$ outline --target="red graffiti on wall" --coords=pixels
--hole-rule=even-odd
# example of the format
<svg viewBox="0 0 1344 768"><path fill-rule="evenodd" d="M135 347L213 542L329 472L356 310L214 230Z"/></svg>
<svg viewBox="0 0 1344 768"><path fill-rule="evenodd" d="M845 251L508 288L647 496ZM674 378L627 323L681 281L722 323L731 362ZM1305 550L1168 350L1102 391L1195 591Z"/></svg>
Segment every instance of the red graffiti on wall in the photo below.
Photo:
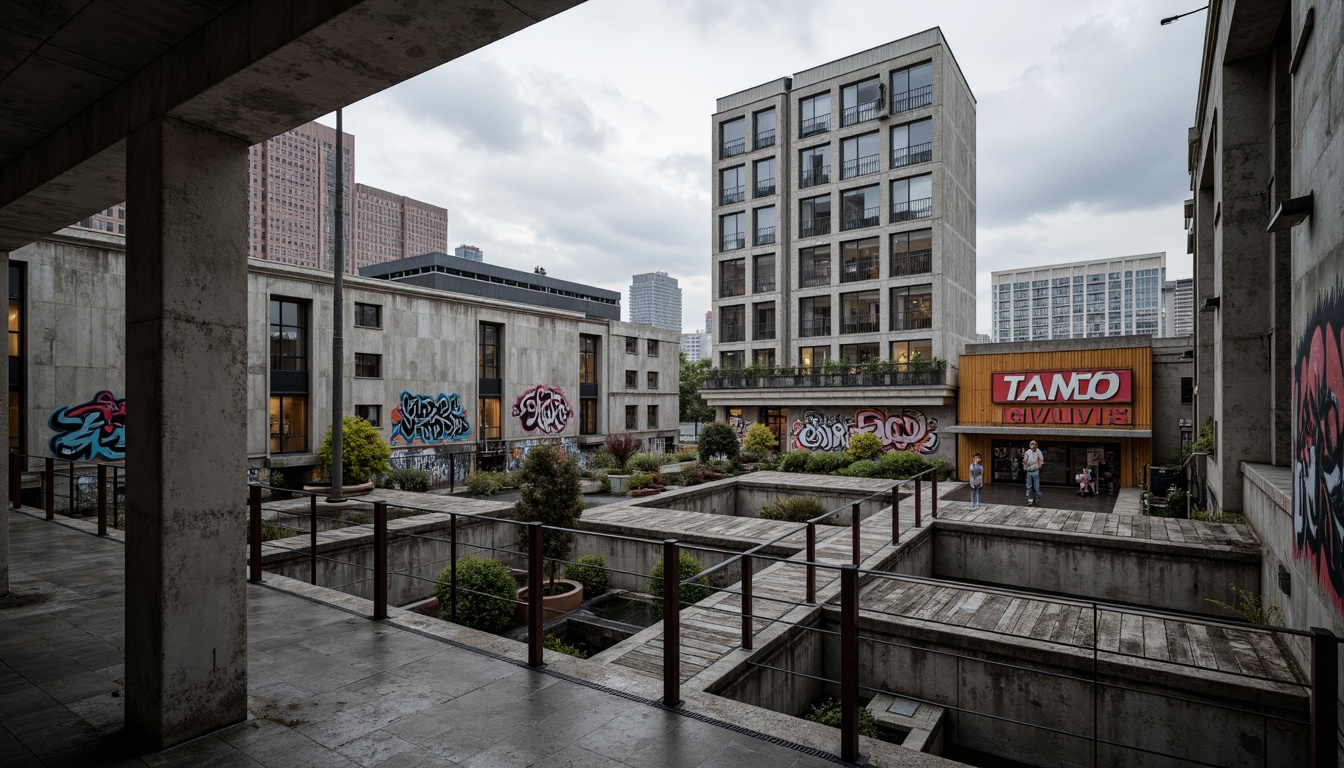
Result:
<svg viewBox="0 0 1344 768"><path fill-rule="evenodd" d="M1320 583L1327 591L1339 610L1344 611L1344 438L1344 413L1340 410L1344 396L1344 338L1338 328L1344 328L1344 307L1337 293L1321 302L1300 343L1293 371L1294 412L1295 416L1293 520L1295 557L1310 561Z"/></svg>

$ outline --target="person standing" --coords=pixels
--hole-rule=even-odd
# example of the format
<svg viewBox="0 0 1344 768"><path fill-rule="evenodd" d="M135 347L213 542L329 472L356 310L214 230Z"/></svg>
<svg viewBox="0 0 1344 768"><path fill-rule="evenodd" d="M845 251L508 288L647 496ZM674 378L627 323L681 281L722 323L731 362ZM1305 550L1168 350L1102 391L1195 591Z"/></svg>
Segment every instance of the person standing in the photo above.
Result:
<svg viewBox="0 0 1344 768"><path fill-rule="evenodd" d="M1028 502L1028 506L1034 506L1040 499L1041 492L1040 487L1040 472L1044 462L1043 453L1039 450L1037 442L1033 440L1029 444L1029 449L1022 454L1022 467L1026 474L1026 490Z"/></svg>
<svg viewBox="0 0 1344 768"><path fill-rule="evenodd" d="M983 485L984 475L984 467L982 461L983 458L981 453L975 453L971 464L969 468L969 485L971 493L972 509L978 509L980 504L980 492Z"/></svg>

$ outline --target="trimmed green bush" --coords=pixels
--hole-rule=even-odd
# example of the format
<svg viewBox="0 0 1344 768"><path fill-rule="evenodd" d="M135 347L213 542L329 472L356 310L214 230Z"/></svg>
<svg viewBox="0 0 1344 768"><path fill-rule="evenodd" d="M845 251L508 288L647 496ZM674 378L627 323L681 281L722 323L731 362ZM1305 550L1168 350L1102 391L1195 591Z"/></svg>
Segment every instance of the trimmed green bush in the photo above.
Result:
<svg viewBox="0 0 1344 768"><path fill-rule="evenodd" d="M427 492L431 489L432 483L430 473L424 470L413 468L393 468L382 479L381 487L397 490L413 492Z"/></svg>
<svg viewBox="0 0 1344 768"><path fill-rule="evenodd" d="M773 431L763 423L755 423L747 432L742 444L744 450L759 456L764 456L774 450L778 443Z"/></svg>
<svg viewBox="0 0 1344 768"><path fill-rule="evenodd" d="M801 523L824 514L827 510L818 499L808 496L796 496L783 498L761 508L759 516L764 519L780 520L788 522Z"/></svg>
<svg viewBox="0 0 1344 768"><path fill-rule="evenodd" d="M806 471L806 468L810 454L808 450L796 450L784 454L780 460L779 465L779 471L799 473Z"/></svg>
<svg viewBox="0 0 1344 768"><path fill-rule="evenodd" d="M842 715L840 702L836 698L831 698L821 704L816 706L805 716L807 720L836 728L840 728ZM878 738L877 725L871 712L865 708L860 707L858 711L859 717L859 734L873 738Z"/></svg>
<svg viewBox="0 0 1344 768"><path fill-rule="evenodd" d="M679 555L680 578L682 582L679 598L683 606L696 603L709 597L713 592L706 577L695 578L702 569L697 560L687 552L681 551ZM661 557L650 572L649 589L658 610L662 610L664 584L663 583L664 562ZM687 583L691 579L695 580Z"/></svg>
<svg viewBox="0 0 1344 768"><path fill-rule="evenodd" d="M720 422L716 422L707 425L701 430L698 447L701 460L707 462L714 458L721 456L731 458L736 457L739 452L740 448L736 434L729 425Z"/></svg>
<svg viewBox="0 0 1344 768"><path fill-rule="evenodd" d="M507 624L513 615L513 601L516 597L516 582L501 563L491 559L468 557L457 562L457 611L459 624L489 632L497 632ZM452 568L445 568L439 576L433 595L438 599L441 618L450 619L452 602Z"/></svg>
<svg viewBox="0 0 1344 768"><path fill-rule="evenodd" d="M466 484L469 494L473 496L488 496L495 492L496 488L495 483L491 478L489 472L473 472L466 477Z"/></svg>
<svg viewBox="0 0 1344 768"><path fill-rule="evenodd" d="M878 460L879 470L879 476L888 479L907 479L929 468L931 464L916 452L910 451L889 451Z"/></svg>
<svg viewBox="0 0 1344 768"><path fill-rule="evenodd" d="M611 453L605 450L599 450L594 453L591 465L595 469L613 470L618 468L618 463Z"/></svg>
<svg viewBox="0 0 1344 768"><path fill-rule="evenodd" d="M680 484L683 486L691 486L700 484L706 482L706 470L703 466L697 465L683 467L680 471Z"/></svg>
<svg viewBox="0 0 1344 768"><path fill-rule="evenodd" d="M556 635L545 635L543 638L543 648L569 655L582 659L590 658L588 652L566 642Z"/></svg>
<svg viewBox="0 0 1344 768"><path fill-rule="evenodd" d="M696 460L698 459L698 454L693 450L687 449L683 449L678 451L672 456L672 460L679 463Z"/></svg>
<svg viewBox="0 0 1344 768"><path fill-rule="evenodd" d="M869 460L880 456L884 449L881 439L876 434L869 432L856 432L850 436L849 448L845 451L852 460Z"/></svg>
<svg viewBox="0 0 1344 768"><path fill-rule="evenodd" d="M631 472L652 473L657 471L661 465L659 458L646 452L633 455L626 463L627 470Z"/></svg>
<svg viewBox="0 0 1344 768"><path fill-rule="evenodd" d="M838 470L836 474L844 476L853 477L873 478L880 476L880 466L877 462L870 460L861 460L854 462L848 466Z"/></svg>
<svg viewBox="0 0 1344 768"><path fill-rule="evenodd" d="M516 520L531 522L540 522L549 527L571 529L575 527L584 508L581 491L577 463L549 445L542 445L529 450L518 473L522 496L514 508ZM549 568L549 581L554 582L559 561L570 560L576 535L568 530L544 530L543 535L543 555ZM519 549L527 553L529 539L526 527L519 526L517 537Z"/></svg>
<svg viewBox="0 0 1344 768"><path fill-rule="evenodd" d="M577 562L568 564L565 569L564 574L565 578L583 584L585 599L598 596L606 592L610 585L610 576L604 558L598 555L587 555L579 558Z"/></svg>
<svg viewBox="0 0 1344 768"><path fill-rule="evenodd" d="M378 432L367 420L352 416L347 416L342 419L342 482L346 484L364 483L374 476L389 473L388 461L391 457L391 449ZM332 431L329 425L319 452L319 463L322 469L329 474L332 468Z"/></svg>
<svg viewBox="0 0 1344 768"><path fill-rule="evenodd" d="M711 470L720 474L731 475L735 473L737 469L736 465L731 460L720 460L717 459L708 461L707 465Z"/></svg>
<svg viewBox="0 0 1344 768"><path fill-rule="evenodd" d="M810 453L808 457L805 472L813 474L829 474L845 467L853 462L845 453L818 451Z"/></svg>
<svg viewBox="0 0 1344 768"><path fill-rule="evenodd" d="M628 489L633 491L648 488L655 484L655 477L653 474L642 473L631 476L628 482Z"/></svg>

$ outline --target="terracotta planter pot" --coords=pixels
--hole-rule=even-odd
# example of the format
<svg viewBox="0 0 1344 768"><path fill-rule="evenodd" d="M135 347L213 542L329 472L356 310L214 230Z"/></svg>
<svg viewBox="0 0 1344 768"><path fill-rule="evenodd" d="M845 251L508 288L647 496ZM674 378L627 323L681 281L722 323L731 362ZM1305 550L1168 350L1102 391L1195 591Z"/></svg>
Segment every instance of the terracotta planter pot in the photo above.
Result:
<svg viewBox="0 0 1344 768"><path fill-rule="evenodd" d="M578 608L583 601L583 585L575 581L557 578L554 583L557 588L569 587L568 591L554 595L542 595L543 623L544 623ZM517 589L517 598L522 604L515 604L514 620L524 624L528 623L529 587L522 587ZM543 580L543 590L551 583L547 580Z"/></svg>
<svg viewBox="0 0 1344 768"><path fill-rule="evenodd" d="M353 485L343 485L342 490L343 496L348 497L365 495L371 492L374 488L374 484L370 482ZM331 490L331 485L305 485L303 490L310 493L330 494Z"/></svg>

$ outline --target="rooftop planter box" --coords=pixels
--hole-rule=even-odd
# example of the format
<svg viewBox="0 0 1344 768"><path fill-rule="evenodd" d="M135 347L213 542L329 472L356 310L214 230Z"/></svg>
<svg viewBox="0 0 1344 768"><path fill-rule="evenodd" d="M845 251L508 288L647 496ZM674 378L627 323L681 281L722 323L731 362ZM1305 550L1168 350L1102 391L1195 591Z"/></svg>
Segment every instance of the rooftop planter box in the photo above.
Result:
<svg viewBox="0 0 1344 768"><path fill-rule="evenodd" d="M829 365L816 367L799 367L723 369L712 369L702 385L702 389L711 390L774 388L939 386L947 383L947 362L936 358L930 361L916 361L909 363L891 363L883 361L857 365Z"/></svg>

